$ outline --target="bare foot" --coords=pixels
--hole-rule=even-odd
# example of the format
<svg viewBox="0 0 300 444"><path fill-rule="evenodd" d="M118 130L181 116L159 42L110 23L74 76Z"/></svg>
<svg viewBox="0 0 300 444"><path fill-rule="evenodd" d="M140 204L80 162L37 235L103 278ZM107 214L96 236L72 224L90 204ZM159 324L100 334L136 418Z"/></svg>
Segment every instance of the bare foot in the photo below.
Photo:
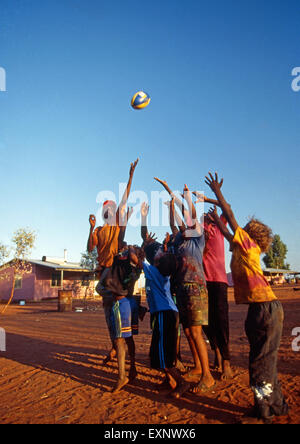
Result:
<svg viewBox="0 0 300 444"><path fill-rule="evenodd" d="M155 385L155 389L160 391L165 390L167 390L167 388L170 392L171 388L171 387L168 381L167 377L165 377L162 381L156 384Z"/></svg>
<svg viewBox="0 0 300 444"><path fill-rule="evenodd" d="M187 371L186 368L182 362L178 359L176 363L176 367L179 371L183 373Z"/></svg>
<svg viewBox="0 0 300 444"><path fill-rule="evenodd" d="M183 376L185 380L190 381L194 381L198 379L202 376L202 372L201 369L194 368L189 371Z"/></svg>
<svg viewBox="0 0 300 444"><path fill-rule="evenodd" d="M199 383L200 384L195 385L191 390L192 393L199 394L211 391L215 387L216 383L214 379L210 376L211 377L203 377Z"/></svg>
<svg viewBox="0 0 300 444"><path fill-rule="evenodd" d="M214 365L213 369L217 371L222 371L222 357L220 352L219 349L216 349L215 352L215 358Z"/></svg>
<svg viewBox="0 0 300 444"><path fill-rule="evenodd" d="M190 389L191 385L191 384L183 380L178 386L171 394L172 397L176 399L178 399L185 393Z"/></svg>
<svg viewBox="0 0 300 444"><path fill-rule="evenodd" d="M129 379L127 377L122 380L118 380L118 381L116 385L112 390L112 393L117 393L125 386L129 383Z"/></svg>
<svg viewBox="0 0 300 444"><path fill-rule="evenodd" d="M226 380L234 378L233 377L233 373L230 364L230 362L225 360L223 363L223 368L221 378L222 380Z"/></svg>
<svg viewBox="0 0 300 444"><path fill-rule="evenodd" d="M105 365L111 361L116 357L116 350L114 349L112 349L104 360L103 359L102 365Z"/></svg>
<svg viewBox="0 0 300 444"><path fill-rule="evenodd" d="M187 374L187 375L194 376L200 376L202 375L202 371L201 368L195 368L197 367L190 369Z"/></svg>

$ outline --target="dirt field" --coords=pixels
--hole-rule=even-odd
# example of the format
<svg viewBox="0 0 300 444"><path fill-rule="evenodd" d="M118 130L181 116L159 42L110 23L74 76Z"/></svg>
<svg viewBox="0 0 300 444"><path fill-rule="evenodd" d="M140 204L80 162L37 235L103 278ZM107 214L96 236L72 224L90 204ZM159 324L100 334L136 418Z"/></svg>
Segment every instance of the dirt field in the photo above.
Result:
<svg viewBox="0 0 300 444"><path fill-rule="evenodd" d="M191 424L214 423L230 424L246 413L252 403L252 394L248 384L248 345L243 328L247 307L234 305L230 296L231 348L235 376L230 382L219 381L214 391L204 397L186 393L180 400L174 400L159 394L155 385L162 380L162 375L148 368L148 354L151 336L148 314L140 327L140 335L136 338L138 379L115 396L109 393L117 378L116 361L104 366L100 365L109 348L110 343L100 302L89 304L89 309L81 313L57 313L57 301L23 306L12 305L0 319L0 327L5 329L7 334L7 352L0 352L0 423L29 424L64 424L69 423L91 424ZM279 372L284 392L291 409L289 417L276 419L274 423L300 423L300 352L293 352L291 344L295 338L291 334L293 328L300 327L300 292L295 292L292 287L275 291L284 306L286 320L279 358ZM185 363L189 363L191 358L185 338L182 343L182 353ZM75 306L83 305L79 301Z"/></svg>

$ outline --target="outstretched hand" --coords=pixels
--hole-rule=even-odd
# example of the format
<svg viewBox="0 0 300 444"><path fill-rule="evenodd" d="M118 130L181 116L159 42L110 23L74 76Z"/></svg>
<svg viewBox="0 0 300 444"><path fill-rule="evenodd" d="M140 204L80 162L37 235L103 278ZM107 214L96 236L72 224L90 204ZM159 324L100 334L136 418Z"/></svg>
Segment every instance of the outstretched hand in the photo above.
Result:
<svg viewBox="0 0 300 444"><path fill-rule="evenodd" d="M206 201L206 198L204 194L200 193L197 191L193 191L192 193L197 199L195 203L196 203L196 204L200 202L202 203Z"/></svg>
<svg viewBox="0 0 300 444"><path fill-rule="evenodd" d="M211 221L215 223L218 220L219 216L217 211L217 207L215 205L214 207L210 208L208 213L207 215Z"/></svg>
<svg viewBox="0 0 300 444"><path fill-rule="evenodd" d="M148 216L149 212L149 206L145 201L143 204L142 202L141 209L141 213L142 217L146 218Z"/></svg>
<svg viewBox="0 0 300 444"><path fill-rule="evenodd" d="M131 163L130 172L130 177L132 177L135 171L137 165L139 161L139 157L134 163Z"/></svg>
<svg viewBox="0 0 300 444"><path fill-rule="evenodd" d="M128 222L132 215L134 210L133 211L133 207L129 207L127 210L127 222Z"/></svg>
<svg viewBox="0 0 300 444"><path fill-rule="evenodd" d="M153 178L163 186L166 187L167 186L167 182L156 177Z"/></svg>
<svg viewBox="0 0 300 444"><path fill-rule="evenodd" d="M207 176L205 176L205 183L211 188L214 193L219 192L223 184L223 179L222 179L219 181L217 172L216 174L215 172L215 176L214 178L211 172L209 172L209 177Z"/></svg>
<svg viewBox="0 0 300 444"><path fill-rule="evenodd" d="M91 228L94 228L96 224L96 217L94 215L90 215L89 217L89 221Z"/></svg>
<svg viewBox="0 0 300 444"><path fill-rule="evenodd" d="M145 241L144 240L145 245L152 244L154 242L156 242L157 238L155 234L151 232L149 233L147 233Z"/></svg>

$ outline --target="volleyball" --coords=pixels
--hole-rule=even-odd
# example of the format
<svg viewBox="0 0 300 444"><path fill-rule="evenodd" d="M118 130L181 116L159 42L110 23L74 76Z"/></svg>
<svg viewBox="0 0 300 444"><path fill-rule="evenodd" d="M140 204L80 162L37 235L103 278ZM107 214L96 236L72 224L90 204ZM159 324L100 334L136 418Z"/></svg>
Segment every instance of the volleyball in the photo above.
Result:
<svg viewBox="0 0 300 444"><path fill-rule="evenodd" d="M142 109L148 106L151 100L149 95L146 93L142 91L138 91L140 92L135 93L133 97L132 96L131 105L132 107L137 110Z"/></svg>

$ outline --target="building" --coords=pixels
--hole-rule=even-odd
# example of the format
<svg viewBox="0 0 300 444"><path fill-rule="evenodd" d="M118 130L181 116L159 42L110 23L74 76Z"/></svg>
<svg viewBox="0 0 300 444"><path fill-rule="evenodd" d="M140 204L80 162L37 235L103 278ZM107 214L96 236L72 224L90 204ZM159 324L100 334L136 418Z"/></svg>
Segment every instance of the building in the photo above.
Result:
<svg viewBox="0 0 300 444"><path fill-rule="evenodd" d="M81 298L94 296L94 277L91 271L81 267L79 263L67 262L66 251L64 258L43 257L42 260L30 260L26 261L31 271L29 273L14 276L14 270L12 266L12 261L0 267L0 300L4 301L8 301L11 295L13 277L15 280L15 284L14 301L39 301L47 299L53 299L58 297L58 290L73 290L73 298Z"/></svg>
<svg viewBox="0 0 300 444"><path fill-rule="evenodd" d="M266 268L267 269L263 269L263 273L270 285L281 285L287 283L300 283L300 272L298 271L293 271L284 269L280 269ZM232 277L232 273L227 273L228 282L230 287L233 287L234 285Z"/></svg>
<svg viewBox="0 0 300 444"><path fill-rule="evenodd" d="M283 269L265 268L267 269L263 270L265 276L268 281L272 285L280 285L289 282L293 283L297 281L300 275L300 271L295 271Z"/></svg>

